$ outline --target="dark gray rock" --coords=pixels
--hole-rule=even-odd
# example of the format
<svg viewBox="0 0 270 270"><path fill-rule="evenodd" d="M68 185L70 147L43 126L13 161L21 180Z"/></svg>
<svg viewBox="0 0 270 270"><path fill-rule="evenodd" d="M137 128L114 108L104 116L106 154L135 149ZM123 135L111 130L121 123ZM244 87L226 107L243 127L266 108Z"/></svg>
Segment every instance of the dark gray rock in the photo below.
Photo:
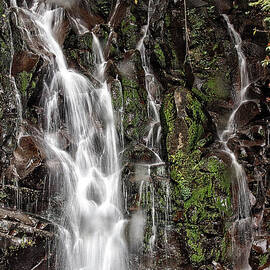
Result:
<svg viewBox="0 0 270 270"><path fill-rule="evenodd" d="M233 4L231 0L215 0L215 3L219 13L222 14L226 14L230 13L231 9L232 11L233 5Z"/></svg>

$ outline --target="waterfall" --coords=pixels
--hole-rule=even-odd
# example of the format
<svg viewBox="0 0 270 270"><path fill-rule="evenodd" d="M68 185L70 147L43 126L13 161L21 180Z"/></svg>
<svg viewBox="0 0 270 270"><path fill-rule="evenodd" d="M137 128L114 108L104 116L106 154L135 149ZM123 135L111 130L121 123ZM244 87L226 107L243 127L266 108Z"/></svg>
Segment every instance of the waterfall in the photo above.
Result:
<svg viewBox="0 0 270 270"><path fill-rule="evenodd" d="M227 15L223 15L228 27L228 30L232 40L234 41L238 56L241 84L239 97L236 98L235 108L230 116L225 129L220 135L220 140L224 147L224 151L231 157L232 163L235 173L236 183L233 183L233 198L237 205L236 221L234 223L232 227L232 238L233 252L234 270L247 270L251 269L248 261L253 239L252 232L252 225L250 213L251 211L251 202L252 195L248 187L246 174L242 166L239 164L235 155L228 147L228 141L236 135L237 129L237 124L235 121L235 116L239 108L247 101L246 94L248 88L250 84L249 80L247 64L245 56L242 50L242 41L240 36L231 24Z"/></svg>
<svg viewBox="0 0 270 270"><path fill-rule="evenodd" d="M104 59L102 48L97 37L93 34L93 49L96 71L95 78L100 84L96 88L87 78L68 67L63 51L57 40L57 32L62 25L64 18L64 9L48 3L35 4L32 9L22 9L31 19L37 30L25 29L30 39L35 42L30 33L39 33L39 38L48 54L49 67L48 78L43 90L43 97L45 120L44 142L48 161L54 162L56 166L51 171L51 177L61 188L60 192L64 202L62 214L58 225L60 242L57 248L57 269L74 270L128 270L128 257L126 244L124 236L124 232L127 221L123 218L121 206L120 166L118 155L118 141L115 128L111 98L104 75L106 63ZM63 129L68 135L68 147L61 135Z"/></svg>

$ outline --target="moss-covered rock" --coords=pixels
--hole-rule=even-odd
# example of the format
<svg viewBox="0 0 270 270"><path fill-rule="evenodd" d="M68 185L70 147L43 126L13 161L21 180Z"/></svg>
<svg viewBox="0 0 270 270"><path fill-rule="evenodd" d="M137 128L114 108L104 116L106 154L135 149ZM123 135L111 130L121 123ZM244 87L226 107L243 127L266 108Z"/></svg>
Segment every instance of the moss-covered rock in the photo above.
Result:
<svg viewBox="0 0 270 270"><path fill-rule="evenodd" d="M202 158L201 151L197 149L190 152L184 152L180 150L174 155L170 156L171 168L171 178L176 182L174 191L175 209L176 213L175 220L179 225L179 229L185 236L187 243L189 256L193 265L197 267L204 264L207 265L209 261L228 262L228 255L231 247L227 244L224 251L223 241L227 241L226 236L226 232L230 225L229 220L232 215L230 191L231 185L229 172L222 162L215 158ZM182 213L178 220L178 212Z"/></svg>
<svg viewBox="0 0 270 270"><path fill-rule="evenodd" d="M218 128L225 126L233 104L232 90L238 89L239 79L237 54L219 12L223 10L231 13L231 19L245 40L243 48L248 60L252 82L268 71L262 70L260 62L264 57L264 50L259 47L266 44L266 34L259 30L253 37L253 26L263 30L261 16L255 18L256 12L247 7L245 1L235 1L234 6L230 3L210 0L198 1L188 1L186 11L183 1L165 1L150 2L152 15L149 24L148 35L144 41L151 72L155 75L155 83L161 94L157 101L160 105L160 115L162 130L162 159L168 163L156 166L150 166L155 160L155 154L145 146L145 138L149 131L148 94L145 88L145 74L140 54L135 48L143 35L143 29L148 21L148 0L121 1L118 10L114 10L117 1L92 1L82 1L71 10L67 9L61 40L68 66L84 74L96 85L92 36L90 32L79 35L71 18L79 20L99 37L107 63L106 78L111 90L117 129L123 149L121 156L124 164L123 177L127 189L126 204L126 216L130 216L141 207L144 211L146 223L145 237L136 262L131 255L135 269L213 269L213 262L231 268L231 241L229 231L233 216L231 204L231 179L229 167L214 156L221 156L220 143L216 142ZM8 1L1 1L0 6L0 48L1 54L0 71L0 170L6 175L11 164L12 154L16 146L16 135L20 119L16 98L22 97L22 112L25 132L32 132L29 128L33 123L38 124L35 128L36 133L41 125L38 119L44 113L40 106L41 90L51 78L47 60L54 57L39 49L40 41L36 40L35 46L25 42L17 20L16 9L7 9ZM243 124L241 130L228 144L246 169L250 187L258 200L252 209L253 219L259 224L262 211L265 217L261 227L262 232L269 232L269 186L267 182L269 175L268 119L269 115L269 87L266 81L262 93L252 84L253 92L259 106L247 108L244 114L252 115L256 109L256 115ZM19 157L24 163L14 167L18 175L13 172L9 178L2 175L0 201L4 207L19 207L24 211L43 213L47 209L49 197L45 177L48 173L43 160L31 152L29 159L26 153ZM35 267L44 254L43 241L27 241L21 242L24 246L4 250L3 269L23 269L21 258L29 254L27 269ZM253 245L251 256L251 264L254 269L265 268L269 265L269 253L262 253ZM149 241L153 235L153 202L156 206L155 219L157 226L155 246L150 248ZM170 186L169 198L171 202L173 221L169 225L172 230L163 230L169 222L167 209L168 203L168 186ZM59 209L57 202L51 200L52 208ZM29 172L26 167L30 160L33 166ZM7 240L14 231L10 231L4 235ZM171 182L166 171L166 165L170 174ZM17 237L22 240L26 238L21 234ZM18 1L18 5L23 7L23 1ZM113 21L107 24L114 13Z"/></svg>
<svg viewBox="0 0 270 270"><path fill-rule="evenodd" d="M138 40L138 35L140 31L140 29L136 22L136 18L128 9L125 19L121 22L120 29L119 42L120 40L120 47L122 51L136 49L137 43L139 39Z"/></svg>
<svg viewBox="0 0 270 270"><path fill-rule="evenodd" d="M144 71L141 64L141 60L140 55L138 51L133 52L118 63L118 68L120 72L120 76L119 79L121 83L122 88L124 117L123 122L124 131L127 141L141 141L146 133L147 123L148 122L147 115L147 92L145 88L144 81Z"/></svg>

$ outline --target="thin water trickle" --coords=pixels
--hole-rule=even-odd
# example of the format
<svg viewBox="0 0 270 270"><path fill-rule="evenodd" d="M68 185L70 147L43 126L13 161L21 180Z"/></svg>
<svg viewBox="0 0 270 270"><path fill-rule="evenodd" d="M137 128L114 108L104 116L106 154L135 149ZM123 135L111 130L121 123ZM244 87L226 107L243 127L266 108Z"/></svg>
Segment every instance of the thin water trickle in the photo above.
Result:
<svg viewBox="0 0 270 270"><path fill-rule="evenodd" d="M63 51L56 37L57 31L62 25L65 11L61 8L56 8L47 1L32 9L25 10L36 29L35 33L40 33L39 37L49 54L48 58L50 61L49 72L52 78L44 85L43 96L45 116L45 126L44 141L48 162L55 160L59 163L57 170L51 172L51 177L61 188L62 195L65 200L65 205L59 226L60 242L57 249L57 269L74 270L128 270L128 256L124 233L127 221L123 217L120 178L120 170L118 148L118 141L114 123L114 118L111 98L104 75L106 63L103 56L102 48L97 37L93 33L93 52L95 56L95 62L96 70L95 77L100 83L99 88L95 88L87 78L75 71L68 68ZM70 146L67 150L64 146L58 133L61 128L65 129L70 139ZM35 40L31 35L32 29L24 29L34 44ZM62 102L63 109L59 107Z"/></svg>
<svg viewBox="0 0 270 270"><path fill-rule="evenodd" d="M161 128L159 112L159 105L157 101L157 97L159 96L159 90L157 85L155 82L155 76L151 73L150 62L148 55L146 54L146 50L144 42L148 34L150 22L151 18L154 13L155 9L155 5L153 0L149 0L148 7L148 15L147 24L142 28L143 35L138 43L137 48L140 52L142 63L144 69L145 75L145 84L148 96L148 102L147 106L148 116L151 121L149 125L149 131L146 140L146 146L148 147L157 154L157 161L161 162L161 158L159 156L161 133Z"/></svg>
<svg viewBox="0 0 270 270"><path fill-rule="evenodd" d="M116 4L115 5L114 9L109 21L108 26L111 27L111 23L113 20L116 14L116 12L120 4L120 0L117 0Z"/></svg>
<svg viewBox="0 0 270 270"><path fill-rule="evenodd" d="M15 97L17 108L18 121L17 122L17 138L19 143L19 140L22 135L21 125L22 123L22 110L23 112L22 105L21 96L16 84L15 78L12 75L12 65L11 63L10 65L9 74L11 83L15 92ZM11 57L13 60L14 54L14 48L12 32L10 25L8 23L10 36L11 48L10 46ZM16 7L17 7L17 3L16 0L12 0L10 4L11 6ZM15 16L16 21L17 20L17 16ZM12 61L10 62L12 63Z"/></svg>
<svg viewBox="0 0 270 270"><path fill-rule="evenodd" d="M118 78L118 74L115 80L117 84L119 91L121 102L121 107L119 108L120 120L120 143L121 149L123 149L125 148L124 133L124 124L123 126L124 120L124 101L123 90L121 82Z"/></svg>
<svg viewBox="0 0 270 270"><path fill-rule="evenodd" d="M235 46L238 56L241 83L240 88L240 92L236 99L235 108L231 114L227 123L227 125L220 135L220 140L224 146L224 151L231 157L232 163L235 172L236 184L233 183L233 196L236 201L237 215L231 231L232 236L233 260L235 270L250 270L249 259L250 252L253 239L252 232L252 226L250 213L251 207L250 199L251 195L249 188L248 189L247 177L243 167L239 164L235 155L228 147L228 143L229 139L234 137L237 131L237 124L235 120L235 116L239 108L246 102L247 102L246 95L247 90L250 84L248 72L247 62L244 54L242 50L242 39L231 24L227 15L222 15L227 24L229 33L235 44Z"/></svg>
<svg viewBox="0 0 270 270"><path fill-rule="evenodd" d="M20 145L20 140L23 135L22 129L21 127L23 119L22 116L22 107L21 96L16 84L15 78L12 75L12 64L10 64L9 72L9 76L10 82L13 87L12 87L14 90L16 106L17 110L17 114L16 131L17 144ZM16 209L21 209L21 192L20 187L18 183L19 176L15 168L15 176L16 174L15 180L15 184L16 188L15 192L16 196L15 205ZM11 45L10 50L12 60L14 56L14 46L13 41L12 30L9 24L8 23L10 36ZM10 4L12 6L17 8L17 4L16 0L12 0ZM17 16L15 16L16 22L17 20ZM3 182L3 186L4 188L4 184Z"/></svg>
<svg viewBox="0 0 270 270"><path fill-rule="evenodd" d="M142 29L143 36L139 41L137 45L137 49L139 50L145 75L145 86L148 95L147 100L147 109L148 117L150 121L149 126L149 130L145 140L146 146L150 151L154 153L156 159L154 163L148 166L148 178L151 179L151 171L154 166L159 166L164 167L164 163L160 156L160 151L161 147L160 143L161 137L161 127L159 111L160 110L159 99L159 88L154 75L151 70L150 61L149 55L147 55L146 48L144 43L146 39L149 35L149 28L151 19L154 13L156 8L156 4L153 0L149 0L148 5L148 10L147 23ZM158 237L157 232L159 226L160 220L158 220L158 215L156 212L157 203L155 199L155 194L156 192L153 184L142 181L140 188L140 205L141 203L143 194L142 194L144 186L145 185L150 188L150 196L151 210L151 235L149 240L150 252L151 256L154 255L157 238ZM164 243L166 248L167 242L167 232L169 221L169 200L166 196L166 205L164 210L165 214L164 219L165 224L164 229ZM169 195L169 183L166 187L164 194Z"/></svg>
<svg viewBox="0 0 270 270"><path fill-rule="evenodd" d="M168 233L170 221L171 205L171 198L170 184L167 180L164 185L165 185L166 195L166 201L165 218L165 224L164 237L165 245L169 244L168 243Z"/></svg>
<svg viewBox="0 0 270 270"><path fill-rule="evenodd" d="M153 185L151 185L151 193L152 209L151 213L152 217L152 234L149 241L150 245L150 253L153 255L155 243L156 243L157 231L156 220L156 216L155 199L155 191Z"/></svg>

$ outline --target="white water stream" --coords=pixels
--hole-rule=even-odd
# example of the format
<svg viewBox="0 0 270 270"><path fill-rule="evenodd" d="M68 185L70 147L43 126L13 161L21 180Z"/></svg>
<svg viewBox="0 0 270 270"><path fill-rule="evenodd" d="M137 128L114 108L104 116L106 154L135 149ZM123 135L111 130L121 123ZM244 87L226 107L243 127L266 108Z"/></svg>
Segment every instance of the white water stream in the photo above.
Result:
<svg viewBox="0 0 270 270"><path fill-rule="evenodd" d="M150 149L156 154L157 162L163 162L159 156L161 133L161 128L159 112L159 105L156 98L159 96L159 93L157 85L155 82L155 75L151 72L150 63L150 59L146 53L146 49L144 43L145 40L148 36L149 26L151 18L155 11L155 5L153 0L149 0L148 7L148 13L147 24L142 28L143 33L142 37L138 43L137 48L140 51L142 63L144 69L145 75L145 84L148 96L148 116L151 121L148 134L146 140L146 146Z"/></svg>
<svg viewBox="0 0 270 270"><path fill-rule="evenodd" d="M21 10L27 20L22 17L21 24L28 43L32 43L34 51L42 55L49 63L48 75L44 84L43 94L44 116L44 142L48 161L51 165L51 179L61 187L59 191L61 198L64 202L59 231L60 240L56 251L57 257L56 268L63 270L128 270L128 252L124 234L127 222L123 217L121 203L122 199L120 179L120 171L118 147L118 140L115 128L111 98L104 75L106 64L101 46L97 37L93 33L93 51L96 69L94 76L99 83L99 87L95 87L86 77L68 67L62 48L58 41L58 35L64 24L65 16L64 9L51 3L56 1L41 2L34 0L30 10L25 3L24 8L17 7L16 0L12 0L13 6ZM146 140L146 147L156 155L156 163L147 165L149 178L151 173L151 166L160 166L164 169L164 163L159 156L160 150L161 127L160 123L158 98L159 94L155 78L151 71L149 58L146 53L144 42L148 34L150 20L155 10L154 2L150 0L148 8L148 17L147 24L143 29L143 36L137 47L141 54L142 62L145 73L145 82L148 95L148 116L150 120L149 130ZM151 209L152 234L149 241L151 251L153 252L157 236L157 228L159 221L159 215L156 211L156 196L153 183L149 183L151 197L149 202ZM130 222L131 232L137 232L133 245L136 249L143 238L144 219L142 211L138 211ZM164 206L165 240L167 245L167 230L170 212L169 182L163 184L166 205ZM81 34L86 33L86 28L79 24L75 18L71 19ZM123 125L121 126L121 146L124 147L124 136ZM124 101L122 96L121 124L123 120L123 107ZM62 6L68 2L58 1ZM120 5L118 0L115 9ZM62 131L66 134L63 138Z"/></svg>
<svg viewBox="0 0 270 270"><path fill-rule="evenodd" d="M148 95L147 100L147 107L148 117L150 121L148 133L146 139L146 147L150 150L155 154L155 163L151 164L147 166L148 177L146 178L150 179L151 171L152 166L159 166L164 167L164 163L160 156L161 143L160 145L161 135L161 127L159 111L160 107L158 100L159 96L159 88L154 75L151 70L150 59L147 53L146 48L144 42L149 36L149 28L151 19L156 9L156 5L153 0L149 0L148 4L147 17L147 23L142 29L143 36L139 41L137 45L137 49L139 50L141 56L142 64L145 74L145 86ZM156 208L159 203L155 200L156 194L153 184L143 180L140 186L140 206L143 192L150 192L150 202L143 202L147 204L146 205L151 203L152 234L149 240L149 244L151 256L154 256L155 247L158 235L157 234L158 226L160 225L158 215ZM168 240L167 236L167 232L169 225L169 204L170 186L169 182L166 181L164 190L166 205L164 210L165 214L164 221L164 243L166 247Z"/></svg>
<svg viewBox="0 0 270 270"><path fill-rule="evenodd" d="M248 88L250 84L246 59L242 49L242 39L231 24L227 15L223 15L228 27L229 33L235 45L237 51L239 64L241 82L239 95L236 97L235 108L231 114L227 123L227 125L220 135L220 140L224 146L225 152L231 157L232 163L232 167L234 168L235 172L236 183L233 183L233 199L237 201L237 213L236 220L233 225L231 234L232 234L233 253L234 269L237 270L250 270L251 268L248 262L252 243L252 225L250 213L251 211L251 203L252 195L248 187L247 178L246 174L242 166L239 164L235 155L228 147L228 141L236 135L237 129L237 124L235 120L235 116L239 108L247 101L246 94Z"/></svg>
<svg viewBox="0 0 270 270"><path fill-rule="evenodd" d="M30 9L24 8L23 11L31 20L36 29L24 29L34 44L36 38L30 33L39 33L39 38L48 54L48 59L50 63L50 81L46 82L43 92L45 119L44 143L46 147L48 161L58 164L57 169L52 171L52 177L62 188L61 192L65 201L61 224L59 224L60 236L60 243L57 250L57 269L74 270L128 270L128 258L124 232L127 221L123 217L121 210L120 170L118 154L118 141L115 128L111 98L104 75L106 63L103 56L103 52L97 37L93 33L93 52L95 56L96 73L95 78L100 82L100 87L95 88L87 78L75 71L68 68L63 51L57 40L57 32L61 28L64 18L64 10L48 3L42 3ZM59 132L64 129L68 135L69 141L67 146Z"/></svg>

